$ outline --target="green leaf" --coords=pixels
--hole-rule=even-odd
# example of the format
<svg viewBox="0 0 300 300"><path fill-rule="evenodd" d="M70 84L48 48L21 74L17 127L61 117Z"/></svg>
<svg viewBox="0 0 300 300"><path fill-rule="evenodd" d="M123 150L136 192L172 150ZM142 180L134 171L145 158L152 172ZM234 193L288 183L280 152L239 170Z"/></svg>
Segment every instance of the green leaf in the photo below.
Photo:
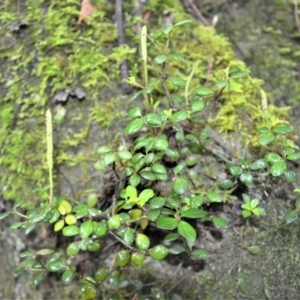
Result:
<svg viewBox="0 0 300 300"><path fill-rule="evenodd" d="M133 119L142 116L142 108L140 107L135 107L131 108L128 112L128 114L129 118Z"/></svg>
<svg viewBox="0 0 300 300"><path fill-rule="evenodd" d="M160 217L156 222L157 227L162 229L171 230L175 229L176 228L178 224L178 220L174 218L170 217Z"/></svg>
<svg viewBox="0 0 300 300"><path fill-rule="evenodd" d="M182 194L187 190L189 186L189 182L186 179L182 178L177 178L177 180L176 178L174 182L173 180L173 185L172 189L177 195L181 195Z"/></svg>
<svg viewBox="0 0 300 300"><path fill-rule="evenodd" d="M154 181L156 180L156 176L155 173L152 172L147 170L143 170L140 172L140 176L145 179L149 181Z"/></svg>
<svg viewBox="0 0 300 300"><path fill-rule="evenodd" d="M70 244L69 244L66 250L67 255L70 256L74 256L78 254L80 250L80 243L78 242L74 242Z"/></svg>
<svg viewBox="0 0 300 300"><path fill-rule="evenodd" d="M88 216L89 212L89 208L91 208L86 204L79 204L81 205L77 205L73 208L73 212L77 213L76 214L76 218L79 219L85 216Z"/></svg>
<svg viewBox="0 0 300 300"><path fill-rule="evenodd" d="M19 255L21 258L22 258L34 255L33 252L29 251L25 251L23 252Z"/></svg>
<svg viewBox="0 0 300 300"><path fill-rule="evenodd" d="M150 113L148 114L144 117L144 121L146 125L153 127L158 127L162 125L163 124L163 120L159 114L157 113Z"/></svg>
<svg viewBox="0 0 300 300"><path fill-rule="evenodd" d="M261 134L269 133L269 129L266 127L259 127L261 128L257 128L257 132Z"/></svg>
<svg viewBox="0 0 300 300"><path fill-rule="evenodd" d="M75 272L73 270L69 269L65 271L62 275L61 279L63 283L67 285L71 283L73 280L75 276Z"/></svg>
<svg viewBox="0 0 300 300"><path fill-rule="evenodd" d="M234 184L232 180L224 180L220 182L219 181L218 185L220 188L226 190L232 188Z"/></svg>
<svg viewBox="0 0 300 300"><path fill-rule="evenodd" d="M249 246L251 247L247 247L247 250L250 254L255 255L259 254L261 252L261 248L258 246Z"/></svg>
<svg viewBox="0 0 300 300"><path fill-rule="evenodd" d="M153 222L157 219L161 212L161 210L159 209L150 209L148 212L147 216L149 220Z"/></svg>
<svg viewBox="0 0 300 300"><path fill-rule="evenodd" d="M181 55L177 54L170 53L168 56L170 58L174 60L175 61L180 62L184 62L186 61Z"/></svg>
<svg viewBox="0 0 300 300"><path fill-rule="evenodd" d="M130 186L130 185L126 187L126 195L130 198L136 199L137 197L137 191L135 187L134 186Z"/></svg>
<svg viewBox="0 0 300 300"><path fill-rule="evenodd" d="M139 118L132 120L126 127L124 131L128 134L132 134L137 132L144 126L144 122L143 119Z"/></svg>
<svg viewBox="0 0 300 300"><path fill-rule="evenodd" d="M109 218L107 224L110 230L111 229L118 229L121 225L120 218L119 214L117 214Z"/></svg>
<svg viewBox="0 0 300 300"><path fill-rule="evenodd" d="M113 163L116 159L116 154L114 153L106 153L103 158L104 164L107 166Z"/></svg>
<svg viewBox="0 0 300 300"><path fill-rule="evenodd" d="M228 225L226 220L222 218L218 217L213 217L212 222L213 220L214 225L219 228L227 228L227 224Z"/></svg>
<svg viewBox="0 0 300 300"><path fill-rule="evenodd" d="M13 212L9 211L7 212L1 213L0 216L0 220L4 219L5 218L11 214Z"/></svg>
<svg viewBox="0 0 300 300"><path fill-rule="evenodd" d="M192 155L188 155L185 161L187 166L192 167L190 166L195 166L199 161L199 156L194 154L190 154Z"/></svg>
<svg viewBox="0 0 300 300"><path fill-rule="evenodd" d="M293 211L289 211L285 216L285 220L287 224L289 224L297 220L298 218L298 212L295 210L291 210Z"/></svg>
<svg viewBox="0 0 300 300"><path fill-rule="evenodd" d="M241 206L243 209L250 210L252 209L251 204L252 203L244 203L246 204L242 204Z"/></svg>
<svg viewBox="0 0 300 300"><path fill-rule="evenodd" d="M197 234L196 233L195 229L188 223L185 221L180 221L178 224L177 229L179 234L188 240L194 242L196 239Z"/></svg>
<svg viewBox="0 0 300 300"><path fill-rule="evenodd" d="M162 174L166 174L167 172L167 171L164 165L160 164L154 164L151 166L151 170L155 173Z"/></svg>
<svg viewBox="0 0 300 300"><path fill-rule="evenodd" d="M138 153L134 155L131 160L131 163L134 164L138 163L144 156L142 153Z"/></svg>
<svg viewBox="0 0 300 300"><path fill-rule="evenodd" d="M150 209L156 209L161 208L163 207L165 203L165 199L162 197L154 197L156 198L152 198L149 202L149 205Z"/></svg>
<svg viewBox="0 0 300 300"><path fill-rule="evenodd" d="M244 92L243 91L243 85L234 81L230 81L229 84L229 86L230 90L240 93Z"/></svg>
<svg viewBox="0 0 300 300"><path fill-rule="evenodd" d="M193 199L192 197L191 203L191 207L194 208L198 208L200 205L201 207L204 202L204 196L202 195L199 195L195 196Z"/></svg>
<svg viewBox="0 0 300 300"><path fill-rule="evenodd" d="M172 75L167 78L176 86L181 87L185 87L185 83L186 84L180 76L176 75Z"/></svg>
<svg viewBox="0 0 300 300"><path fill-rule="evenodd" d="M163 260L169 253L169 251L167 247L161 244L158 244L149 250L149 253L152 258L156 260Z"/></svg>
<svg viewBox="0 0 300 300"><path fill-rule="evenodd" d="M259 170L263 169L267 167L267 165L264 159L259 159L257 160L251 164L250 165L251 170Z"/></svg>
<svg viewBox="0 0 300 300"><path fill-rule="evenodd" d="M243 210L242 213L243 217L246 218L250 216L251 215L251 211L247 210Z"/></svg>
<svg viewBox="0 0 300 300"><path fill-rule="evenodd" d="M95 275L95 278L97 282L100 282L105 280L105 278L106 280L109 274L109 268L105 267L102 268L98 269Z"/></svg>
<svg viewBox="0 0 300 300"><path fill-rule="evenodd" d="M193 100L195 101L192 101L191 106L191 110L193 113L201 111L206 107L206 103L204 101L200 100L201 101L197 100Z"/></svg>
<svg viewBox="0 0 300 300"><path fill-rule="evenodd" d="M211 134L212 130L212 128L208 126L205 126L201 131L201 132L200 134L203 139L205 139Z"/></svg>
<svg viewBox="0 0 300 300"><path fill-rule="evenodd" d="M149 246L150 246L150 242L149 238L145 234L139 233L136 236L135 243L137 247L141 250L148 250Z"/></svg>
<svg viewBox="0 0 300 300"><path fill-rule="evenodd" d="M173 169L174 174L176 175L182 171L185 167L186 166L186 162L185 161L181 161L178 165L177 163L177 167L176 165Z"/></svg>
<svg viewBox="0 0 300 300"><path fill-rule="evenodd" d="M14 210L22 205L25 201L25 199L21 199L17 201L16 201L13 207Z"/></svg>
<svg viewBox="0 0 300 300"><path fill-rule="evenodd" d="M172 25L168 25L170 26L165 27L162 32L166 35L168 34L173 30L174 26Z"/></svg>
<svg viewBox="0 0 300 300"><path fill-rule="evenodd" d="M152 189L146 189L142 191L139 196L139 202L138 202L140 206L144 206L144 205L148 200L154 196L154 193Z"/></svg>
<svg viewBox="0 0 300 300"><path fill-rule="evenodd" d="M136 252L131 254L131 262L133 266L138 266L142 264L145 260L146 257L144 253L142 252Z"/></svg>
<svg viewBox="0 0 300 300"><path fill-rule="evenodd" d="M135 230L129 227L127 227L124 232L123 239L126 244L131 245L132 245L132 244L134 240L134 236Z"/></svg>
<svg viewBox="0 0 300 300"><path fill-rule="evenodd" d="M246 293L247 291L247 285L244 279L245 278L240 278L242 277L238 278L238 286L240 290L242 293Z"/></svg>
<svg viewBox="0 0 300 300"><path fill-rule="evenodd" d="M170 117L171 122L175 123L180 122L188 118L188 112L184 110L180 110L182 111L178 111L172 115L171 119Z"/></svg>
<svg viewBox="0 0 300 300"><path fill-rule="evenodd" d="M234 176L239 176L242 172L242 168L236 165L230 165L228 168L230 173Z"/></svg>
<svg viewBox="0 0 300 300"><path fill-rule="evenodd" d="M63 235L66 236L73 236L79 233L79 227L75 225L70 225L65 227L64 227L62 231Z"/></svg>
<svg viewBox="0 0 300 300"><path fill-rule="evenodd" d="M219 89L221 89L225 87L229 84L229 81L227 80L222 80L216 83L216 87Z"/></svg>
<svg viewBox="0 0 300 300"><path fill-rule="evenodd" d="M120 159L124 160L128 160L132 158L132 154L128 151L126 150L122 150L117 153Z"/></svg>
<svg viewBox="0 0 300 300"><path fill-rule="evenodd" d="M20 227L25 223L23 222L17 222L13 223L12 225L10 225L9 229L16 229Z"/></svg>
<svg viewBox="0 0 300 300"><path fill-rule="evenodd" d="M53 261L49 263L48 266L48 270L51 272L56 272L61 270L64 266L63 262L61 261Z"/></svg>
<svg viewBox="0 0 300 300"><path fill-rule="evenodd" d="M206 195L209 200L209 201L214 202L222 202L222 198L220 194L221 193L215 192L209 192L207 193L206 194Z"/></svg>
<svg viewBox="0 0 300 300"><path fill-rule="evenodd" d="M275 137L273 133L268 133L260 135L259 139L259 143L264 146L265 145L266 145L274 141Z"/></svg>
<svg viewBox="0 0 300 300"><path fill-rule="evenodd" d="M30 233L31 231L35 229L36 225L36 223L35 223L27 222L29 223L25 223L23 228L26 235Z"/></svg>
<svg viewBox="0 0 300 300"><path fill-rule="evenodd" d="M134 174L130 176L129 180L129 184L134 187L138 186L141 180L140 176L136 174Z"/></svg>
<svg viewBox="0 0 300 300"><path fill-rule="evenodd" d="M91 220L88 220L84 222L80 225L79 234L82 239L84 239L88 237L93 233L94 229L93 224Z"/></svg>
<svg viewBox="0 0 300 300"><path fill-rule="evenodd" d="M153 147L155 150L164 151L168 148L168 142L166 138L167 137L161 136L156 139L155 139L153 143Z"/></svg>
<svg viewBox="0 0 300 300"><path fill-rule="evenodd" d="M40 282L42 281L45 276L45 272L39 272L38 274L33 277L32 281L32 285L35 287L37 287Z"/></svg>
<svg viewBox="0 0 300 300"><path fill-rule="evenodd" d="M169 250L171 254L176 255L180 254L181 253L186 252L186 250L183 246L183 245L178 243L174 243L169 246L168 247ZM180 236L179 234L176 235Z"/></svg>
<svg viewBox="0 0 300 300"><path fill-rule="evenodd" d="M110 152L111 152L111 147L110 147L106 145L104 146L102 146L97 149L97 153L100 154L104 154Z"/></svg>
<svg viewBox="0 0 300 300"><path fill-rule="evenodd" d="M206 216L206 212L204 210L195 208L192 208L188 209L182 212L181 215L182 217L191 218L201 218L205 216Z"/></svg>
<svg viewBox="0 0 300 300"><path fill-rule="evenodd" d="M283 147L282 151L285 157L286 156L288 155L296 152L295 149L294 149L290 147Z"/></svg>
<svg viewBox="0 0 300 300"><path fill-rule="evenodd" d="M178 105L178 106L184 103L185 100L184 97L178 94L171 94L171 99L173 103Z"/></svg>
<svg viewBox="0 0 300 300"><path fill-rule="evenodd" d="M237 72L230 74L230 77L234 79L240 78L244 77L248 75L248 72L247 72L239 71L241 72Z"/></svg>
<svg viewBox="0 0 300 300"><path fill-rule="evenodd" d="M264 209L260 207L255 207L257 208L252 209L253 214L257 216L265 216L266 214L265 210Z"/></svg>
<svg viewBox="0 0 300 300"><path fill-rule="evenodd" d="M94 168L99 171L101 171L105 169L106 167L106 165L103 159L102 159L98 161L94 164Z"/></svg>
<svg viewBox="0 0 300 300"><path fill-rule="evenodd" d="M280 125L276 126L273 130L273 132L280 134L286 134L292 132L293 130L292 128L286 125Z"/></svg>
<svg viewBox="0 0 300 300"><path fill-rule="evenodd" d="M88 284L90 285L85 286L83 293L83 298L86 300L91 300L96 298L97 292L97 291L94 285Z"/></svg>
<svg viewBox="0 0 300 300"><path fill-rule="evenodd" d="M194 90L196 91L194 91L196 95L201 96L208 96L213 95L214 92L209 88L205 86L201 87L198 88Z"/></svg>
<svg viewBox="0 0 300 300"><path fill-rule="evenodd" d="M115 259L115 262L118 267L123 267L127 265L129 263L130 259L130 252L127 250L122 250L118 252Z"/></svg>
<svg viewBox="0 0 300 300"><path fill-rule="evenodd" d="M269 163L273 164L281 160L282 160L281 155L280 157L277 153L271 152L269 152L269 153L265 155L264 160L265 162L269 162Z"/></svg>
<svg viewBox="0 0 300 300"><path fill-rule="evenodd" d="M193 251L193 256L198 260L202 260L207 258L210 254L208 250L204 248L201 248L195 251Z"/></svg>
<svg viewBox="0 0 300 300"><path fill-rule="evenodd" d="M154 60L157 64L161 64L167 60L167 56L163 54L161 55L159 55L154 58Z"/></svg>
<svg viewBox="0 0 300 300"><path fill-rule="evenodd" d="M99 237L104 236L107 234L107 225L106 221L102 220L104 221L98 222L98 225L94 233L95 235Z"/></svg>
<svg viewBox="0 0 300 300"><path fill-rule="evenodd" d="M147 164L151 164L153 163L155 158L155 154L153 153L149 153L145 156L144 160L145 158L145 163Z"/></svg>
<svg viewBox="0 0 300 300"><path fill-rule="evenodd" d="M191 23L192 21L188 19L185 20L183 20L178 22L173 26L176 27L181 26L188 23Z"/></svg>
<svg viewBox="0 0 300 300"><path fill-rule="evenodd" d="M126 104L128 105L139 96L143 93L143 90L141 90L135 93L127 100Z"/></svg>
<svg viewBox="0 0 300 300"><path fill-rule="evenodd" d="M240 178L241 182L246 183L244 184L252 185L253 183L253 175L251 173L247 172L248 173L242 173L239 178Z"/></svg>
<svg viewBox="0 0 300 300"><path fill-rule="evenodd" d="M252 209L258 206L259 202L259 200L257 199L252 199L250 203L250 205Z"/></svg>
<svg viewBox="0 0 300 300"><path fill-rule="evenodd" d="M287 155L287 159L293 161L298 160L300 157L300 152L297 152Z"/></svg>
<svg viewBox="0 0 300 300"><path fill-rule="evenodd" d="M283 160L281 160L273 164L270 170L270 171L272 175L272 176L277 177L281 175L286 172L286 162Z"/></svg>
<svg viewBox="0 0 300 300"><path fill-rule="evenodd" d="M295 183L298 182L298 178L295 172L293 171L286 171L284 174L284 176L287 182L291 183Z"/></svg>
<svg viewBox="0 0 300 300"><path fill-rule="evenodd" d="M47 249L41 249L39 250L34 254L44 256L52 254L55 252L53 249L45 248Z"/></svg>
<svg viewBox="0 0 300 300"><path fill-rule="evenodd" d="M177 240L180 236L178 233L169 233L171 234L167 234L164 238L163 241L165 242L169 242Z"/></svg>

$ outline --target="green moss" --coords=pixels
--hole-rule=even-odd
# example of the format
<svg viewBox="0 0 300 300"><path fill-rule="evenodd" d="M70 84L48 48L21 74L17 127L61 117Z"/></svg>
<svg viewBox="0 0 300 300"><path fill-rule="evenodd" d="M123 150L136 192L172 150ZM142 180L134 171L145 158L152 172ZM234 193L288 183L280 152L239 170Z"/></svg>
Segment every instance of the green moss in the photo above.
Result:
<svg viewBox="0 0 300 300"><path fill-rule="evenodd" d="M132 75L137 74L137 47L120 46L115 48L117 33L115 24L110 21L114 7L101 0L97 2L98 11L85 23L77 24L80 7L78 1L51 1L50 5L40 1L31 0L23 3L17 12L15 8L16 1L5 1L0 7L1 37L0 42L1 52L0 57L4 64L5 71L0 78L2 88L0 92L0 115L2 122L0 133L1 156L0 165L3 172L1 179L5 198L16 198L20 195L31 196L31 188L43 188L47 183L47 171L45 165L44 113L47 107L51 107L57 121L55 125L56 162L72 166L93 160L93 153L104 133L95 141L90 142L90 131L94 124L99 124L104 128L109 128L119 119L123 117L121 108L124 102L119 96L119 90L103 96L103 90L107 87L113 92L116 82L120 83L119 64L124 57L128 59ZM224 77L224 69L231 67L249 71L245 64L236 58L228 39L216 33L213 28L205 27L194 22L175 29L171 36L170 52L180 54L187 60L185 64L172 61L167 62L167 75L180 75L185 81L196 64L195 72L190 84L190 90L205 85L215 89L215 84ZM257 145L256 129L266 121L260 107L260 88L263 81L250 77L239 81L244 85L244 92L240 94L232 91L225 92L219 104L210 106L209 121L211 126L226 133L243 133L245 144ZM83 86L87 93L84 105L69 103L66 107L53 105L53 96L69 87ZM176 11L174 22L191 18L184 11L179 1L151 1L146 8L154 12L164 10ZM288 118L288 108L279 108L269 105L269 118L270 126L286 123ZM11 23L26 19L28 26L15 33L9 32L8 27ZM161 27L163 19L159 18L150 18L149 31L154 31ZM158 54L154 46L148 50L152 58ZM135 19L126 14L127 24L133 24ZM178 92L177 88L168 83L172 93ZM164 102L158 90L157 100ZM131 4L126 3L126 9L132 9ZM106 100L99 104L99 97ZM286 67L291 67L290 63L286 61ZM76 147L83 148L75 151Z"/></svg>
<svg viewBox="0 0 300 300"><path fill-rule="evenodd" d="M91 124L99 123L104 127L110 127L115 117L119 117L115 112L120 99L108 99L99 106L99 92L106 86L111 86L112 81L119 81L119 63L124 57L131 56L136 50L125 46L114 47L117 34L115 25L111 21L110 13L114 7L107 5L99 10L89 19L88 24L76 24L80 9L78 1L52 1L50 6L41 1L24 1L17 11L15 1L7 1L1 4L1 10L0 19L1 25L0 33L3 37L0 41L1 52L0 58L6 71L1 75L2 88L0 94L0 115L2 122L0 132L1 155L0 164L2 172L1 183L5 199L14 199L22 195L32 200L31 189L44 187L47 183L48 178L45 163L45 124L44 113L49 105L55 111L58 107L54 107L53 99L55 95L69 87L82 86L87 91L86 105L92 109L81 111L82 122L78 119L78 115L71 121L76 128L73 132L64 131L63 127L69 124L69 116L76 107L68 104L67 109L63 108L59 111L55 112L56 118L63 122L56 124L54 136L59 136L59 142L55 144L58 161L73 165L80 164L90 155L80 156L67 154L68 148L77 146L86 141ZM27 28L21 28L17 33L9 32L8 26L21 20L26 20L28 24ZM98 1L96 6L103 5L104 1ZM61 130L62 134L58 134L57 130ZM80 123L81 128L74 124ZM68 122L64 123L63 118Z"/></svg>

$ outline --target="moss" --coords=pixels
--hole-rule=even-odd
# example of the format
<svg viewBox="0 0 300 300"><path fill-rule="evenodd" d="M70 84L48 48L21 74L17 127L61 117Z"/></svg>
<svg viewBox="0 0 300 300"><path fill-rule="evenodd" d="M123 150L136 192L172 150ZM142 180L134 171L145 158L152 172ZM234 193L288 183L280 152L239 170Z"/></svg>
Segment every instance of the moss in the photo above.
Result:
<svg viewBox="0 0 300 300"><path fill-rule="evenodd" d="M8 43L1 42L3 49L0 55L6 69L0 80L3 87L1 91L0 116L3 121L0 133L1 155L0 164L3 171L1 178L5 198L17 198L19 194L30 197L32 187L43 188L47 183L47 174L45 165L44 114L47 107L53 108L57 119L62 121L55 123L56 149L56 161L60 164L74 166L93 160L94 152L104 132L90 143L90 131L95 124L99 124L104 128L109 128L124 116L120 108L124 102L117 87L115 93L113 84L120 83L119 63L124 58L128 59L133 75L137 72L136 47L121 46L116 47L115 43L117 35L116 27L110 20L114 7L99 0L96 5L101 7L87 22L77 26L77 20L80 8L77 1L53 1L49 4L39 1L30 0L23 3L18 11L14 10L17 2L7 1L1 4L1 34ZM168 75L179 75L186 81L190 71L197 65L189 90L205 85L215 88L215 84L224 77L224 68L233 67L243 70L250 71L243 62L237 59L227 38L218 34L213 28L205 27L194 22L178 28L172 33L170 52L180 54L187 60L184 64L168 60L167 69ZM260 108L260 97L259 90L263 81L250 77L240 81L244 86L244 93L227 91L218 105L212 105L209 114L210 125L222 132L244 134L244 144L257 145L256 129L265 123L265 118ZM67 106L60 108L53 103L54 96L69 87L83 86L87 93L84 106L71 100ZM152 11L154 17L156 11L167 9L174 12L176 6L175 22L191 18L184 11L179 1L165 1L163 5L158 1L151 1L146 8ZM276 108L270 104L269 109L270 126L286 123L288 118L288 108ZM8 31L9 24L25 19L29 25L14 33ZM149 27L152 32L161 27L162 18L151 17ZM153 46L148 52L153 58L157 53ZM132 24L134 20L127 14L127 23ZM109 87L110 93L103 95L104 87ZM174 93L179 90L170 84L170 90ZM162 102L167 100L161 98L158 91L157 99ZM128 2L125 8L132 9ZM99 104L99 97L105 100ZM114 134L113 143L117 142Z"/></svg>
<svg viewBox="0 0 300 300"><path fill-rule="evenodd" d="M111 86L112 81L119 81L119 63L124 57L131 56L136 50L125 46L115 48L115 42L117 35L115 25L111 22L110 17L113 7L108 5L97 11L87 23L80 26L76 23L80 9L78 1L52 1L50 5L40 1L27 1L18 6L19 10L15 9L17 1L7 1L1 4L1 37L1 58L5 71L1 77L2 90L0 94L0 116L3 121L0 133L1 155L0 163L2 171L1 180L5 199L14 199L21 195L32 200L31 189L36 188L43 188L47 183L47 172L45 163L45 126L44 113L49 106L55 110L53 99L55 95L69 87L81 86L87 91L86 105L92 108L82 112L82 128L78 128L72 133L63 130L67 123L56 124L56 133L60 140L56 145L58 161L72 164L83 163L84 157L65 155L58 151L67 151L68 147L78 146L87 137L90 126L97 123L105 127L111 126L115 117L120 117L115 112L120 99L107 99L104 105L99 105L99 92L106 86ZM20 20L26 20L29 25L15 32L9 32L9 25ZM75 105L68 105L67 109L62 108L59 113L70 115ZM97 1L97 7L103 5L104 1ZM59 127L63 134L57 132Z"/></svg>

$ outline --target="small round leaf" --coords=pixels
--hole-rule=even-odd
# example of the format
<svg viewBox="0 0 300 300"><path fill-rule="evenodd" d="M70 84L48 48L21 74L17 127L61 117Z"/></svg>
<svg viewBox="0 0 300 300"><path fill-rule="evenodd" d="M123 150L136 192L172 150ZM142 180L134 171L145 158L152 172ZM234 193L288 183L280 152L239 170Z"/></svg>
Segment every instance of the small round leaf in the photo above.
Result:
<svg viewBox="0 0 300 300"><path fill-rule="evenodd" d="M156 260L163 260L169 253L169 251L167 247L161 244L158 244L149 250L149 253L152 258Z"/></svg>
<svg viewBox="0 0 300 300"><path fill-rule="evenodd" d="M196 239L197 233L196 235L196 230L188 223L184 221L180 221L177 228L179 234L188 240L194 242Z"/></svg>

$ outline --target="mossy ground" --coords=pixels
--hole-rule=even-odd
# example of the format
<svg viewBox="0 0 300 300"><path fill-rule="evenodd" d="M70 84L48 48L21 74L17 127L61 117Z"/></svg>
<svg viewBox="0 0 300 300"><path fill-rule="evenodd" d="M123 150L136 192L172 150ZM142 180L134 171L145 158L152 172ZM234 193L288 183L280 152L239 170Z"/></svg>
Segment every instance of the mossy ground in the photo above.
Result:
<svg viewBox="0 0 300 300"><path fill-rule="evenodd" d="M99 9L87 23L80 26L76 24L79 11L79 1L7 1L0 5L0 27L1 66L0 117L2 121L0 133L1 155L0 159L2 192L5 199L24 197L30 201L40 200L40 196L31 192L36 189L41 189L48 184L45 151L45 111L49 106L53 111L55 120L54 127L55 160L57 168L57 191L77 200L84 197L86 189L101 191L104 182L93 169L93 162L97 160L95 150L101 145L109 143L116 147L120 144L126 97L121 97L119 63L125 56L129 61L132 74L141 79L138 70L138 41L131 41L132 47L118 47L116 43L117 31L111 19L114 9L107 1L98 1ZM246 244L258 243L263 247L263 254L254 261L248 256L243 261L244 249L238 232L237 245L228 244L223 249L223 256L216 250L217 260L208 262L212 269L194 275L199 284L192 292L190 299L198 299L199 293L207 295L207 299L219 299L215 296L227 292L228 298L241 293L235 282L242 276L252 290L247 293L253 297L262 297L265 285L277 286L288 270L292 268L290 291L297 288L296 268L298 261L296 254L295 239L288 247L289 237L295 235L290 232L277 235L275 229L263 230L257 242L254 234L256 230L254 226L247 234ZM218 34L216 30L194 23L174 31L169 50L183 56L187 62L183 66L173 62L168 65L168 73L181 76L185 80L196 63L197 67L191 84L191 89L205 84L212 87L224 77L224 68L233 67L249 71L245 63L237 59L228 38ZM263 125L265 121L261 108L259 89L263 83L260 79L249 77L241 82L244 86L243 95L228 91L220 104L211 108L209 119L211 126L226 133L243 133L244 144L257 145L257 140L251 138L257 127ZM299 96L297 84L289 78L290 68L295 76L297 52L293 41L299 37L290 36L292 42L286 43L286 36L278 31L275 23L269 28L261 28L261 33L267 40L263 46L264 53L253 46L249 51L249 59L257 56L259 62L251 66L254 73L267 80L271 73L274 79L266 84L266 91L275 97L283 96L281 85L291 92L290 97L297 100ZM156 17L150 18L149 31L161 28L163 18L158 12L169 10L176 14L174 22L192 17L185 13L179 1L151 1L145 9L151 10ZM66 105L58 105L53 102L55 95L69 87L83 87L88 96L81 102L74 98L70 99ZM269 105L271 125L282 124L288 119L288 108ZM127 35L133 37L131 26L135 21L130 15L134 3L126 3ZM278 255L289 258L280 260L277 267L273 267L271 259L265 262L264 268L258 269L268 251L272 252L272 259ZM241 9L235 17L251 28L253 34L259 29L254 26L255 22L247 20ZM238 30L241 26L231 24L232 40L241 38L245 34ZM15 32L10 31L8 26L25 19L28 24ZM224 265L223 274L216 266L223 258L234 265L232 271L226 269L230 263ZM263 283L253 283L253 273L260 270ZM263 7L260 13L276 14L276 6L270 5L269 11ZM277 299L289 293L276 292ZM191 289L182 289L182 294L187 296ZM273 45L269 47L268 37L271 33ZM273 56L272 48L277 49L277 56ZM282 206L277 216L282 219ZM286 2L275 1L278 7ZM170 85L170 89L175 93L175 88ZM271 276L276 271L280 276ZM259 284L258 292L254 291Z"/></svg>
<svg viewBox="0 0 300 300"><path fill-rule="evenodd" d="M90 147L83 151L76 150L77 155L69 154L67 148L73 149L80 144L88 145L88 132L93 125L102 127L100 135L124 113L119 109L125 101L120 96L120 90L110 94L104 91L118 89L114 82L120 82L120 62L124 57L128 59L132 75L136 74L137 49L116 45L117 34L115 25L111 20L114 8L103 1L97 1L98 10L88 22L79 26L75 23L80 9L76 0L65 3L60 1L51 1L50 5L42 1L27 1L23 3L7 1L1 5L2 41L2 50L1 57L6 69L2 75L1 116L3 123L1 129L1 154L0 164L4 171L1 177L4 197L8 199L15 199L21 195L27 198L35 198L31 193L31 189L42 189L47 183L44 153L45 149L44 114L47 107L52 107L55 120L62 120L55 126L56 136L56 162L61 165L75 165L92 159L95 148ZM191 83L191 88L205 84L212 87L224 77L224 68L233 67L249 71L242 61L236 59L228 39L216 33L214 29L200 26L195 22L190 26L185 26L174 31L170 46L170 52L181 54L186 60L186 64L169 63L167 70L168 74L179 75L186 79L196 62L197 66ZM214 106L211 112L210 124L220 130L229 133L237 130L245 136L244 144L257 143L253 135L257 127L263 125L265 119L260 107L259 88L262 82L256 78L249 78L243 81L245 91L241 94L228 92L224 95L225 101L219 105L217 115ZM70 87L84 87L87 94L86 99L81 104L72 99L63 107L53 103L54 96ZM164 3L164 7L154 1L147 7L156 17L158 8L175 12L173 7L178 7L174 21L192 18L184 12L179 2L174 6L173 1ZM286 122L289 109L270 106L269 118L271 126ZM150 32L162 26L162 18L150 18ZM8 29L24 20L28 23L14 32ZM132 25L135 20L126 13L128 25ZM133 7L127 4L126 8L129 12ZM99 137L99 145L103 136ZM170 86L171 92L174 87Z"/></svg>

